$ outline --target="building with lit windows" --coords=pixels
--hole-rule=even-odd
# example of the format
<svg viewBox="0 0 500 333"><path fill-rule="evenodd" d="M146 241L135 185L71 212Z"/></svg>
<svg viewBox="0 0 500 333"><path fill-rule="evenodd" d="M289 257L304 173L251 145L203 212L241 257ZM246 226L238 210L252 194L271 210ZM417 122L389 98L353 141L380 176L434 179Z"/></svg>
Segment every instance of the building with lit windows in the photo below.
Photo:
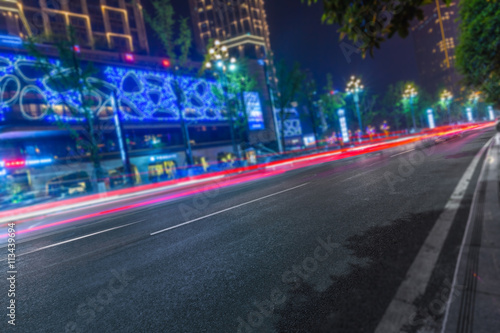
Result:
<svg viewBox="0 0 500 333"><path fill-rule="evenodd" d="M440 1L424 7L424 20L416 23L411 28L415 46L416 55L419 71L419 82L430 94L436 94L440 88L446 88L457 93L460 89L459 85L460 77L455 67L455 49L457 42L459 24L457 21L459 8L456 0L448 6Z"/></svg>
<svg viewBox="0 0 500 333"><path fill-rule="evenodd" d="M65 111L61 93L52 88L46 75L37 70L35 61L23 47L23 41L27 36L45 33L66 34L68 24L74 26L82 43L73 49L84 62L92 62L97 70L94 80L100 82L98 90L91 96L95 100L94 117L99 117L104 125L99 149L103 167L113 179L119 179L124 172L122 157L123 149L127 150L137 183L155 182L181 176L186 164L186 149L180 124L180 116L172 86L173 77L169 59L149 56L144 23L139 2L116 0L51 1L47 0L0 0L0 205L12 203L13 194L33 194L33 198L76 194L88 191L84 175L91 175L93 168L85 151L70 134L66 127L80 128L85 120ZM214 94L212 86L218 84L214 79L197 77L197 69L201 64L193 63L193 74L178 78L186 96L183 115L186 121L195 162L207 171L210 164L215 164L221 155L232 153L231 130L224 108ZM248 130L255 143L268 143L275 139L269 136L252 135L266 130L272 123L263 117L265 103L262 91L258 90L245 96L246 110L250 116ZM55 49L48 45L43 48L49 56L57 57ZM123 132L118 133L114 117L120 115ZM120 182L112 181L109 186L120 186ZM125 141L124 148L118 143Z"/></svg>
<svg viewBox="0 0 500 333"><path fill-rule="evenodd" d="M205 53L210 40L215 40L228 41L227 46L231 49L237 47L241 55L254 58L263 58L271 52L270 37L266 14L264 7L264 0L189 0L191 11L191 16L195 33L195 40L200 53Z"/></svg>
<svg viewBox="0 0 500 333"><path fill-rule="evenodd" d="M263 0L189 0L191 16L197 49L200 54L205 54L210 41L219 40L221 44L227 47L230 55L239 59L245 58L248 72L252 74L257 80L261 103L264 107L263 114L266 126L265 136L276 140L275 131L277 120L270 102L272 91L275 81L275 70L273 64L269 29ZM263 135L256 131L250 134L250 142L257 142Z"/></svg>
<svg viewBox="0 0 500 333"><path fill-rule="evenodd" d="M73 0L69 1L59 0L0 0L0 28L2 33L23 38L29 34L63 35L67 34L67 26L72 25L75 29L78 38L81 42L81 47L94 48L98 50L111 50L147 54L149 49L145 26L140 1L110 0Z"/></svg>

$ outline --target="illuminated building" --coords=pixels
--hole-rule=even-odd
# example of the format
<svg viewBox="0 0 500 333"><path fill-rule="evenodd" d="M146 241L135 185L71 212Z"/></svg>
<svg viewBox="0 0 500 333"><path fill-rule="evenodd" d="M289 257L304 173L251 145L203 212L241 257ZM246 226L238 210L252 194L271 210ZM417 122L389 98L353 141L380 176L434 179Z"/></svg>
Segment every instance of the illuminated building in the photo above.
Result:
<svg viewBox="0 0 500 333"><path fill-rule="evenodd" d="M264 4L264 0L189 0L196 46L200 54L206 54L209 40L219 40L222 46L226 46L230 55L239 59L244 58L248 60L246 64L248 72L256 78L260 94L267 131L265 136L271 141L275 141L277 119L270 104L270 92L274 84L275 71L273 66L270 36ZM252 132L249 138L251 143L258 143L263 136L257 132Z"/></svg>
<svg viewBox="0 0 500 333"><path fill-rule="evenodd" d="M35 192L46 193L44 188L58 177L69 178L76 171L91 174L92 168L86 154L61 123L75 128L85 121L84 116L64 111L67 106L78 108L79 97L70 90L62 94L51 87L49 77L35 70L35 60L25 55L0 53L0 89L3 93L0 103L0 172L1 180L14 174L31 179L25 185ZM100 152L103 167L110 172L121 168L120 151L113 119L117 110L121 116L130 159L144 182L153 181L157 176L164 180L174 176L176 167L184 166L186 158L179 120L179 111L176 104L172 86L173 77L169 71L122 64L118 66L104 63L95 63L98 73L90 79L97 84L91 94L96 102L93 111L94 117L99 117L103 125ZM216 82L192 76L183 76L178 79L185 92L186 100L183 106L185 119L190 122L189 131L195 157L212 163L216 162L219 153L231 151L231 141L228 120L219 107L220 102L211 88ZM252 118L250 125L261 130L264 124L258 99L254 98L248 109ZM162 59L155 59L160 64ZM51 105L53 112L48 111ZM115 95L117 104L113 102Z"/></svg>
<svg viewBox="0 0 500 333"><path fill-rule="evenodd" d="M425 16L423 20L413 25L411 29L414 40L417 61L419 72L420 85L424 87L429 93L434 94L441 88L447 88L458 94L460 77L455 67L455 48L458 43L458 24L457 20L459 13L457 1L451 2L449 6L440 1L436 1L436 3L428 5L423 8Z"/></svg>
<svg viewBox="0 0 500 333"><path fill-rule="evenodd" d="M216 39L220 40L227 45L229 49L237 47L240 52L248 57L257 58L265 58L265 54L271 52L270 37L266 14L264 7L264 0L189 0L195 35L195 40L200 53L205 53L209 40Z"/></svg>
<svg viewBox="0 0 500 333"><path fill-rule="evenodd" d="M65 105L78 106L78 96L71 91L64 93L65 103L61 103L61 94L51 89L46 77L35 70L34 59L29 57L21 42L28 36L48 32L59 34L66 33L68 24L74 26L82 43L72 48L84 62L91 61L97 70L95 79L101 81L101 86L92 96L98 103L94 110L107 127L103 130L100 151L103 170L120 175L119 168L123 167L114 119L120 113L123 125L122 137L125 139L131 162L144 182L164 180L182 174L174 172L185 166L186 152L180 122L180 116L172 86L171 63L169 59L149 56L147 40L140 7L134 7L132 1L114 0L49 1L45 0L0 0L0 204L4 185L22 180L22 187L41 195L53 192L57 184L66 182L83 173L92 174L92 165L84 150L60 123L64 123L69 127L78 127L85 120L63 111ZM178 77L186 98L183 108L195 160L216 163L219 154L231 151L231 140L229 123L212 92L211 86L216 84L214 80L199 78L194 68L193 75ZM247 104L247 112L251 114L250 133L264 131L270 123L264 119L265 100L261 91L252 92L255 97ZM57 56L55 49L45 45L40 48L50 56ZM255 141L267 143L274 138L252 135ZM70 191L84 191L79 185ZM113 90L116 95L116 104L112 103ZM48 112L50 105L57 116ZM195 69L202 64L191 63Z"/></svg>
<svg viewBox="0 0 500 333"><path fill-rule="evenodd" d="M32 34L37 35L42 34L58 36L67 35L67 26L73 26L82 48L94 48L98 50L111 50L125 52L148 53L149 49L144 21L140 1L108 0L73 0L69 1L53 0L0 0L0 34L23 38Z"/></svg>

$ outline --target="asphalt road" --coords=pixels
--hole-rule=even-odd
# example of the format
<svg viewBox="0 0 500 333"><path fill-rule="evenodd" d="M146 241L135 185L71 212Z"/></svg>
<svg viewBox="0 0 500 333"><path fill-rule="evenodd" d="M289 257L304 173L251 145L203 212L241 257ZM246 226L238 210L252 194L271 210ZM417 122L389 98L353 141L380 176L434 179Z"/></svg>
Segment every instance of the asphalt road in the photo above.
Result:
<svg viewBox="0 0 500 333"><path fill-rule="evenodd" d="M8 325L5 313L0 332L332 332L372 332L376 327L427 235L472 159L492 135L493 131L475 131L439 144L412 145L291 171L242 184L212 190L192 196L56 227L42 233L22 237L17 245L16 326ZM434 274L430 287L438 285L452 272L475 180L466 192L464 207L460 210ZM1 279L2 307L6 313L8 285L6 279Z"/></svg>

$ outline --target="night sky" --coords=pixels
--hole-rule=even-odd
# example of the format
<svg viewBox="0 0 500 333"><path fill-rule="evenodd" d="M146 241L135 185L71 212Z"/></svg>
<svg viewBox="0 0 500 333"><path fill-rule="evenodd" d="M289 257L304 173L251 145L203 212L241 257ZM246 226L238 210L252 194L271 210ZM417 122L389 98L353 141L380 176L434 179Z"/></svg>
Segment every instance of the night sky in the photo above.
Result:
<svg viewBox="0 0 500 333"><path fill-rule="evenodd" d="M321 23L322 5L319 4L309 7L298 0L267 0L265 5L267 13L271 37L271 44L276 60L285 59L288 63L299 62L304 69L310 69L322 88L326 82L326 74L331 73L333 77L335 88L343 91L348 80L351 75L360 75L366 88L374 93L383 94L387 85L402 80L417 80L417 70L413 42L411 36L405 39L395 37L382 45L380 50L376 50L373 60L369 55L363 60L360 54L352 53L350 64L340 49L339 35L336 31L336 27L331 25L325 25ZM186 17L190 15L188 0L171 0L178 15ZM159 52L152 44L153 53ZM147 0L143 0L144 5L149 8Z"/></svg>

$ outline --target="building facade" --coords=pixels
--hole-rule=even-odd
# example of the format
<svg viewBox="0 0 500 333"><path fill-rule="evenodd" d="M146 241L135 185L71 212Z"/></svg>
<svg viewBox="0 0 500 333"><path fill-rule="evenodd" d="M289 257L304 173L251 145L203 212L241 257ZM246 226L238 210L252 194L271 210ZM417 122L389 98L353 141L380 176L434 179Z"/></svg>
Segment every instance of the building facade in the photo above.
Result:
<svg viewBox="0 0 500 333"><path fill-rule="evenodd" d="M114 179L119 179L124 172L120 142L124 142L136 176L136 183L146 183L170 179L186 174L186 148L180 124L180 113L172 85L173 77L169 59L148 56L148 42L139 1L111 0L0 0L0 205L9 204L28 194L34 198L50 196L65 196L88 191L85 178L93 173L93 167L88 154L67 129L72 127L82 134L84 119L66 111L67 104L78 103L71 92L61 93L52 87L48 76L37 69L36 62L23 47L23 41L29 36L42 34L65 35L69 25L74 27L81 43L72 51L77 52L83 64L92 62L97 74L92 79L98 86L91 96L96 103L93 116L102 120L101 140L99 147L103 170L109 172L112 188ZM185 92L184 113L195 163L207 171L216 169L221 156L233 153L230 124L221 101L214 95L212 87L219 84L213 79L200 78L197 73L200 63L193 63L193 73L175 77ZM251 133L265 131L263 104L269 98L262 95L267 92L265 86L245 97L247 110L251 115ZM57 61L58 51L50 45L42 45L43 52L53 61ZM254 143L272 141L273 137L253 135ZM119 114L123 132L118 133L115 118Z"/></svg>
<svg viewBox="0 0 500 333"><path fill-rule="evenodd" d="M459 13L458 2L456 1L451 2L449 6L440 1L436 1L436 3L428 5L423 8L425 16L423 20L416 23L411 28L415 46L416 55L419 71L419 83L428 93L437 94L439 90L445 88L452 91L457 95L460 90L460 77L455 67L455 48L458 42L458 29L459 24L457 21Z"/></svg>
<svg viewBox="0 0 500 333"><path fill-rule="evenodd" d="M271 51L270 36L264 4L264 0L189 0L196 44L200 53L205 54L209 41L217 39L222 41L231 40L228 46L231 48L238 47L241 52L247 51L247 56L255 56L261 58L265 57L265 51L269 55Z"/></svg>
<svg viewBox="0 0 500 333"><path fill-rule="evenodd" d="M257 143L261 141L274 142L273 149L279 149L276 131L277 125L277 119L271 102L272 92L275 82L275 70L273 64L273 55L271 50L270 35L265 8L265 0L189 0L191 16L197 49L200 54L206 54L210 41L219 40L221 44L227 47L230 55L239 59L246 58L247 70L257 81L261 99L266 127L264 131L254 131L249 137L250 143Z"/></svg>
<svg viewBox="0 0 500 333"><path fill-rule="evenodd" d="M67 35L67 28L70 24L75 30L76 35L82 48L91 48L99 50L109 50L147 54L149 49L145 26L140 1L108 0L0 0L0 34L24 38L29 35L39 35L43 34L55 36Z"/></svg>

